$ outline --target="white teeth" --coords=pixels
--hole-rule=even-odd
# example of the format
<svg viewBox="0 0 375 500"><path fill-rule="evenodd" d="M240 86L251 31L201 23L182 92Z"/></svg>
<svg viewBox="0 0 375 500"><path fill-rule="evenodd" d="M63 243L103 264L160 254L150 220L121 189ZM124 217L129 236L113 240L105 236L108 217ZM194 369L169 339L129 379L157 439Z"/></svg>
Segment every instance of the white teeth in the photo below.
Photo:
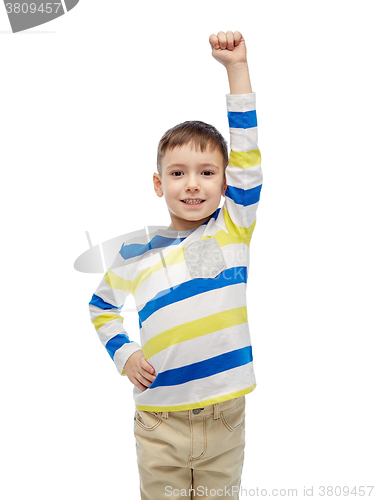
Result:
<svg viewBox="0 0 375 500"><path fill-rule="evenodd" d="M191 204L198 204L204 201L205 200L182 200L186 203Z"/></svg>

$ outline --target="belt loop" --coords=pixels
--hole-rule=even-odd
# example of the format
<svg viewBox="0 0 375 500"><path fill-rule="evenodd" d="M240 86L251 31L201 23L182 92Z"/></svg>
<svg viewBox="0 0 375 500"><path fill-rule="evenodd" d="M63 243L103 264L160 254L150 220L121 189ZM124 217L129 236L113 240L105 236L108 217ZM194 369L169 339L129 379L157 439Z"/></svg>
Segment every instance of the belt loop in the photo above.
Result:
<svg viewBox="0 0 375 500"><path fill-rule="evenodd" d="M218 420L220 418L219 411L219 403L215 403L217 404L214 404L214 420Z"/></svg>
<svg viewBox="0 0 375 500"><path fill-rule="evenodd" d="M168 412L162 412L162 418L167 419L168 419Z"/></svg>

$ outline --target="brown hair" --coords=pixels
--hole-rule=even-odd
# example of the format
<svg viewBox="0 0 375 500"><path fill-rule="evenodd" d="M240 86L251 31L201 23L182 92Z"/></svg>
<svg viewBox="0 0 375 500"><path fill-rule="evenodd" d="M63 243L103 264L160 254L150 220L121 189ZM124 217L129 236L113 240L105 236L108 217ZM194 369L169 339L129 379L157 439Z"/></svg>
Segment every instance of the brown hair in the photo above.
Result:
<svg viewBox="0 0 375 500"><path fill-rule="evenodd" d="M228 164L228 153L227 142L217 129L211 125L201 121L185 121L167 130L159 142L157 154L157 171L161 176L162 172L161 163L166 150L187 144L194 146L196 150L200 149L203 153L207 148L213 150L217 148L222 152L224 172Z"/></svg>

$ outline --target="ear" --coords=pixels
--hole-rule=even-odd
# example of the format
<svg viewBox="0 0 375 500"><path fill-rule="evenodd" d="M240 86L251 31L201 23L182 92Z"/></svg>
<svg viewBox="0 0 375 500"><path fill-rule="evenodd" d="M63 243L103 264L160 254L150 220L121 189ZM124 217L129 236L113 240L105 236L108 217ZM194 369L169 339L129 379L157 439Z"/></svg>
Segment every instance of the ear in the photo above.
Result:
<svg viewBox="0 0 375 500"><path fill-rule="evenodd" d="M157 196L162 197L163 195L161 178L160 174L156 173L153 174L153 179L154 189L157 195Z"/></svg>
<svg viewBox="0 0 375 500"><path fill-rule="evenodd" d="M224 180L223 185L222 196L225 196L225 192L228 186L227 185L225 174L224 175Z"/></svg>

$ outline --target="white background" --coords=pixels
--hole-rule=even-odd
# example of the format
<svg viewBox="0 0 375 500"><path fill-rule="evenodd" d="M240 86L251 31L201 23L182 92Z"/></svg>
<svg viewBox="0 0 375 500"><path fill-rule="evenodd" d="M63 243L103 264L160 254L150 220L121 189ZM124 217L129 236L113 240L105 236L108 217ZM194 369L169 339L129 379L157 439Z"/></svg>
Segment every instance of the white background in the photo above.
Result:
<svg viewBox="0 0 375 500"><path fill-rule="evenodd" d="M257 97L258 128L264 180L256 227L252 241L248 296L248 312L258 387L246 397L246 455L242 481L243 488L294 488L313 487L317 498L319 485L357 486L374 484L374 252L374 42L372 1L320 1L155 1L138 2L82 0L68 15L28 31L12 35L5 9L0 5L1 75L0 79L1 249L1 453L4 459L0 492L5 500L36 498L40 500L140 498L133 426L134 407L131 382L120 376L89 321L88 304L102 276L74 271L74 260L89 247L85 231L89 231L93 245L148 225L170 225L165 199L155 196L152 183L158 141L167 129L181 121L198 119L213 124L229 139L225 97L229 89L225 68L212 58L208 37L221 30L240 30L246 41L252 87ZM126 311L124 323L132 340L139 341L137 316Z"/></svg>

